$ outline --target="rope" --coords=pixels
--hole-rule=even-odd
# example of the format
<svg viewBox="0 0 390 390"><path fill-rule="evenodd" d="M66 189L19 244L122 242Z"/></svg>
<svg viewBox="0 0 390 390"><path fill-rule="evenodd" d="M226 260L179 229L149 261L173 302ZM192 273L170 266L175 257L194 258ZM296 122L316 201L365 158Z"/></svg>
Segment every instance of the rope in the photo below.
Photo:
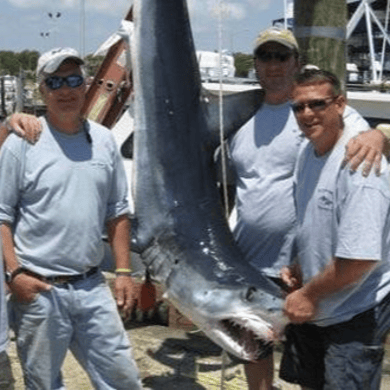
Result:
<svg viewBox="0 0 390 390"><path fill-rule="evenodd" d="M222 68L222 22L223 4L223 0L219 0L218 21L218 48L219 54L219 130L220 136L221 158L222 176L223 196L225 207L225 216L227 220L229 217L228 200L227 181L227 170L226 155L224 135L223 110L223 92L222 79L223 75Z"/></svg>
<svg viewBox="0 0 390 390"><path fill-rule="evenodd" d="M219 69L219 129L220 137L221 159L222 176L223 196L225 208L225 216L228 221L229 215L228 199L227 182L227 172L226 155L224 135L223 108L223 90L222 79L223 75L222 64L222 22L223 4L223 0L219 0L218 19L218 35ZM225 389L226 370L226 366L228 361L228 357L227 352L223 349L221 356L222 361L221 364L221 378L220 389L223 390Z"/></svg>

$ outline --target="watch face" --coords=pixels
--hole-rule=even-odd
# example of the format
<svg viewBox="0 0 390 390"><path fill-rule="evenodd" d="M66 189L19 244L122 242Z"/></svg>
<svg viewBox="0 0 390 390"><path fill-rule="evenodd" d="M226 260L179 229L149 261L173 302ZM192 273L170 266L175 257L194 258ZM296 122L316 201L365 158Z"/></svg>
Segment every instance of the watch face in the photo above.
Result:
<svg viewBox="0 0 390 390"><path fill-rule="evenodd" d="M8 271L6 271L5 274L5 281L6 283L10 283L12 279L12 273Z"/></svg>

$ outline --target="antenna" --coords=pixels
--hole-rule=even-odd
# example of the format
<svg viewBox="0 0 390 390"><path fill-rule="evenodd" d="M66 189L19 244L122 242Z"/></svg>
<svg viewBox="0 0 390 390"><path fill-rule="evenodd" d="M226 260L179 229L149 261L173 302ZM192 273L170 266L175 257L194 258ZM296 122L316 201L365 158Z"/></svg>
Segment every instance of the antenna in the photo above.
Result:
<svg viewBox="0 0 390 390"><path fill-rule="evenodd" d="M85 56L85 0L80 0L80 51L79 49L81 57L84 58Z"/></svg>

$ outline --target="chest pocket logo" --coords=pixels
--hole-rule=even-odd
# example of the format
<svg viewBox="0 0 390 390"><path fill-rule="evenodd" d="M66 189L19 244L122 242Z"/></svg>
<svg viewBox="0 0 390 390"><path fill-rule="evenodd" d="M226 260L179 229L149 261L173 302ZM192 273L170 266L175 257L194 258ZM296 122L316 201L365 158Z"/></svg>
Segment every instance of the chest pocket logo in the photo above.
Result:
<svg viewBox="0 0 390 390"><path fill-rule="evenodd" d="M333 196L333 192L325 189L319 189L318 192L318 206L320 209L329 210L333 210L334 204Z"/></svg>

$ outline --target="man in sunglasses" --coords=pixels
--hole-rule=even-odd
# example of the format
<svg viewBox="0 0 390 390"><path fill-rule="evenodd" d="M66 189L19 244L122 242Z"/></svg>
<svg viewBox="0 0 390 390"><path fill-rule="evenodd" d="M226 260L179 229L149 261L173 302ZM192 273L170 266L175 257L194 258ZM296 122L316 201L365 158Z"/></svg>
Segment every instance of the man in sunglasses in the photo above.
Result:
<svg viewBox="0 0 390 390"><path fill-rule="evenodd" d="M70 48L59 48L43 54L38 61L37 74L40 90L47 106L47 114L40 119L43 130L39 140L33 145L12 134L3 145L0 160L0 231L2 236L6 282L11 292L12 318L11 324L17 337L17 346L24 372L26 388L30 390L49 390L63 388L60 370L68 348L86 370L94 387L100 389L141 389L141 384L126 333L117 309L129 310L132 303L133 284L129 263L129 248L128 191L123 165L112 135L106 128L83 118L81 113L86 91L82 60L76 51ZM115 302L99 268L103 253L102 233L106 227L116 263Z"/></svg>
<svg viewBox="0 0 390 390"><path fill-rule="evenodd" d="M297 76L292 95L292 107L300 128L307 138L298 157L294 181L294 195L297 219L296 243L298 256L297 260L302 272L303 285L286 297L285 312L293 323L303 325L292 325L287 331L287 342L280 376L307 389L329 390L346 389L379 389L385 337L390 326L390 202L389 169L386 159L382 158L380 175L370 174L366 178L342 168L345 146L355 131L343 119L346 103L339 80L330 72L319 70L308 70Z"/></svg>
<svg viewBox="0 0 390 390"><path fill-rule="evenodd" d="M237 221L234 231L235 238L246 260L271 277L278 277L282 268L289 263L290 233L296 219L292 193L293 185L293 173L300 146L304 139L291 109L290 100L294 76L300 71L298 42L290 31L272 27L260 33L255 42L254 53L254 63L258 80L265 93L263 105L251 120L239 130L229 142L231 163L235 172L235 183L230 188L235 192L237 212ZM381 133L376 130L360 136L348 144L351 157L350 164L355 169L366 157L367 169L374 163L376 167L380 161L384 141ZM273 388L273 367L272 348L267 355L258 361L245 364L245 368L249 390L269 390ZM348 106L344 114L345 121L358 132L368 130L369 126L357 112Z"/></svg>

